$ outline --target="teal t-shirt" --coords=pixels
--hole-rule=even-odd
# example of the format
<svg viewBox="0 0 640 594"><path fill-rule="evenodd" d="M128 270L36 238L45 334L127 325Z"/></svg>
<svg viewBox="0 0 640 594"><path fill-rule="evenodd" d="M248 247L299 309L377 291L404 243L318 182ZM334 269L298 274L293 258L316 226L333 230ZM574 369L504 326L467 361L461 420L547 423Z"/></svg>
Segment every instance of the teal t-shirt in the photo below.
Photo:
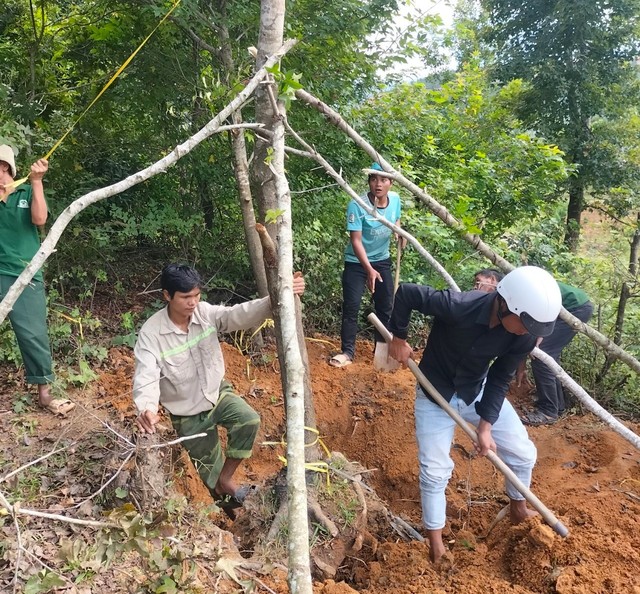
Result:
<svg viewBox="0 0 640 594"><path fill-rule="evenodd" d="M350 200L347 209L347 231L360 231L362 235L362 243L370 263L385 260L390 257L389 245L391 236L393 232L381 222L376 220L370 215L356 201ZM401 204L399 195L394 192L388 192L388 205L384 208L378 208L378 215L395 224L401 217ZM346 262L359 263L350 241L344 251ZM362 201L369 202L368 194L361 195Z"/></svg>
<svg viewBox="0 0 640 594"><path fill-rule="evenodd" d="M31 212L32 190L30 185L22 184L15 189L4 201L0 201L0 274L9 276L18 277L29 263L40 247L40 240L37 227L33 224ZM42 281L42 272L38 271L34 278Z"/></svg>

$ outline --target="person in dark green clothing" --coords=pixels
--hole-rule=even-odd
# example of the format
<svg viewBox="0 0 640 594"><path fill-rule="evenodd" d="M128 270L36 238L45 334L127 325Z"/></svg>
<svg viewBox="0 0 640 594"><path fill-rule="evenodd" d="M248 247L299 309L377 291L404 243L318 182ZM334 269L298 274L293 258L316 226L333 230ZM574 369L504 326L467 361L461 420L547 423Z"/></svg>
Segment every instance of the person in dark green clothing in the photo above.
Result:
<svg viewBox="0 0 640 594"><path fill-rule="evenodd" d="M28 184L15 185L16 170L14 150L8 145L0 145L0 301L8 291L39 249L40 245L38 226L44 225L48 215L42 180L48 169L48 162L42 158L32 165ZM47 314L42 272L38 271L16 302L8 316L16 336L25 367L27 383L37 384L39 405L54 413L64 415L74 408L74 404L67 399L53 398L49 385L53 380L52 361L46 322Z"/></svg>
<svg viewBox="0 0 640 594"><path fill-rule="evenodd" d="M533 357L531 365L536 386L537 402L534 410L521 416L523 423L535 426L555 423L566 407L562 384L553 371L545 363ZM585 323L589 321L593 312L593 305L584 291L578 288L557 281L561 294L563 307L573 315ZM571 341L576 333L566 322L558 317L552 334L544 338L538 347L558 362L562 351Z"/></svg>

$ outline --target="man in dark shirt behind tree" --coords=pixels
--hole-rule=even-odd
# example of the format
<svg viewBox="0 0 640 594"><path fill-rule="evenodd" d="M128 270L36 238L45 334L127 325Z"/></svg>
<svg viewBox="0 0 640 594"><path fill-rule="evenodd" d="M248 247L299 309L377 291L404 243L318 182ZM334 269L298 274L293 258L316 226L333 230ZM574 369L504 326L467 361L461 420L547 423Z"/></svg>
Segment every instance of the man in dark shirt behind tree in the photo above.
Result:
<svg viewBox="0 0 640 594"><path fill-rule="evenodd" d="M550 335L561 307L560 291L554 278L541 268L527 266L516 269L505 276L493 293L439 291L427 286L402 283L396 295L389 329L394 336L389 351L390 356L405 364L413 351L405 340L412 310L435 318L419 367L432 384L463 418L477 427L478 443L475 448L482 457L490 450L495 451L525 485L529 486L537 452L516 412L505 398L509 384L519 364L535 346L536 337ZM445 490L454 466L449 453L456 423L418 385L416 389L415 416L419 455L421 499L424 525L427 530L431 561L438 561L446 552L442 537L446 516ZM510 520L517 524L536 514L526 506L526 499L507 481L506 489L510 500Z"/></svg>

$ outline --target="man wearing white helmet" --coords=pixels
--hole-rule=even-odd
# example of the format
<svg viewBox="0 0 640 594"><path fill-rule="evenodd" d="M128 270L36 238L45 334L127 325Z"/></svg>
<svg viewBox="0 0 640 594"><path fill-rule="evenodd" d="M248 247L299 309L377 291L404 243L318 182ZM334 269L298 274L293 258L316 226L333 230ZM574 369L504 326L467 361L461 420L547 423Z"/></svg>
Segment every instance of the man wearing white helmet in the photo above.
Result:
<svg viewBox="0 0 640 594"><path fill-rule="evenodd" d="M419 367L438 391L463 418L477 427L479 455L484 456L491 450L495 451L525 485L529 486L537 452L516 412L505 398L509 384L519 364L535 346L536 338L551 334L561 307L560 291L554 278L543 269L527 266L513 270L501 280L495 292L456 292L412 284L401 284L396 295L389 327L394 337L388 354L404 364L414 353L406 340L412 310L434 317L433 324ZM429 539L431 561L438 561L446 552L442 537L446 519L445 489L455 467L449 453L456 423L418 387L416 389L415 415L420 467L420 485L423 520ZM521 522L536 513L527 508L525 498L508 482L506 487L510 502L510 518L513 523Z"/></svg>

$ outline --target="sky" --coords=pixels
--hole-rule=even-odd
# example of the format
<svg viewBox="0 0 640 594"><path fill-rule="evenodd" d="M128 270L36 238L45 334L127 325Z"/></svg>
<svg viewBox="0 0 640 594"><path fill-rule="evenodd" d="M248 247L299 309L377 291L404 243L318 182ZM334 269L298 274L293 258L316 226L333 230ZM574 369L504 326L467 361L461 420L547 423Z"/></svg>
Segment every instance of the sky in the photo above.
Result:
<svg viewBox="0 0 640 594"><path fill-rule="evenodd" d="M401 4L400 15L397 20L396 24L401 27L408 25L412 17L421 15L423 16L428 15L439 14L441 17L445 26L448 27L452 26L455 0L401 0ZM408 62L405 66L396 68L396 72L405 73L407 80L416 80L429 74L429 70L422 64L420 60L416 59Z"/></svg>
<svg viewBox="0 0 640 594"><path fill-rule="evenodd" d="M416 11L419 13L428 14L440 14L445 25L449 27L452 23L453 17L453 6L451 0L408 0L407 4L405 5L404 10L411 14Z"/></svg>

